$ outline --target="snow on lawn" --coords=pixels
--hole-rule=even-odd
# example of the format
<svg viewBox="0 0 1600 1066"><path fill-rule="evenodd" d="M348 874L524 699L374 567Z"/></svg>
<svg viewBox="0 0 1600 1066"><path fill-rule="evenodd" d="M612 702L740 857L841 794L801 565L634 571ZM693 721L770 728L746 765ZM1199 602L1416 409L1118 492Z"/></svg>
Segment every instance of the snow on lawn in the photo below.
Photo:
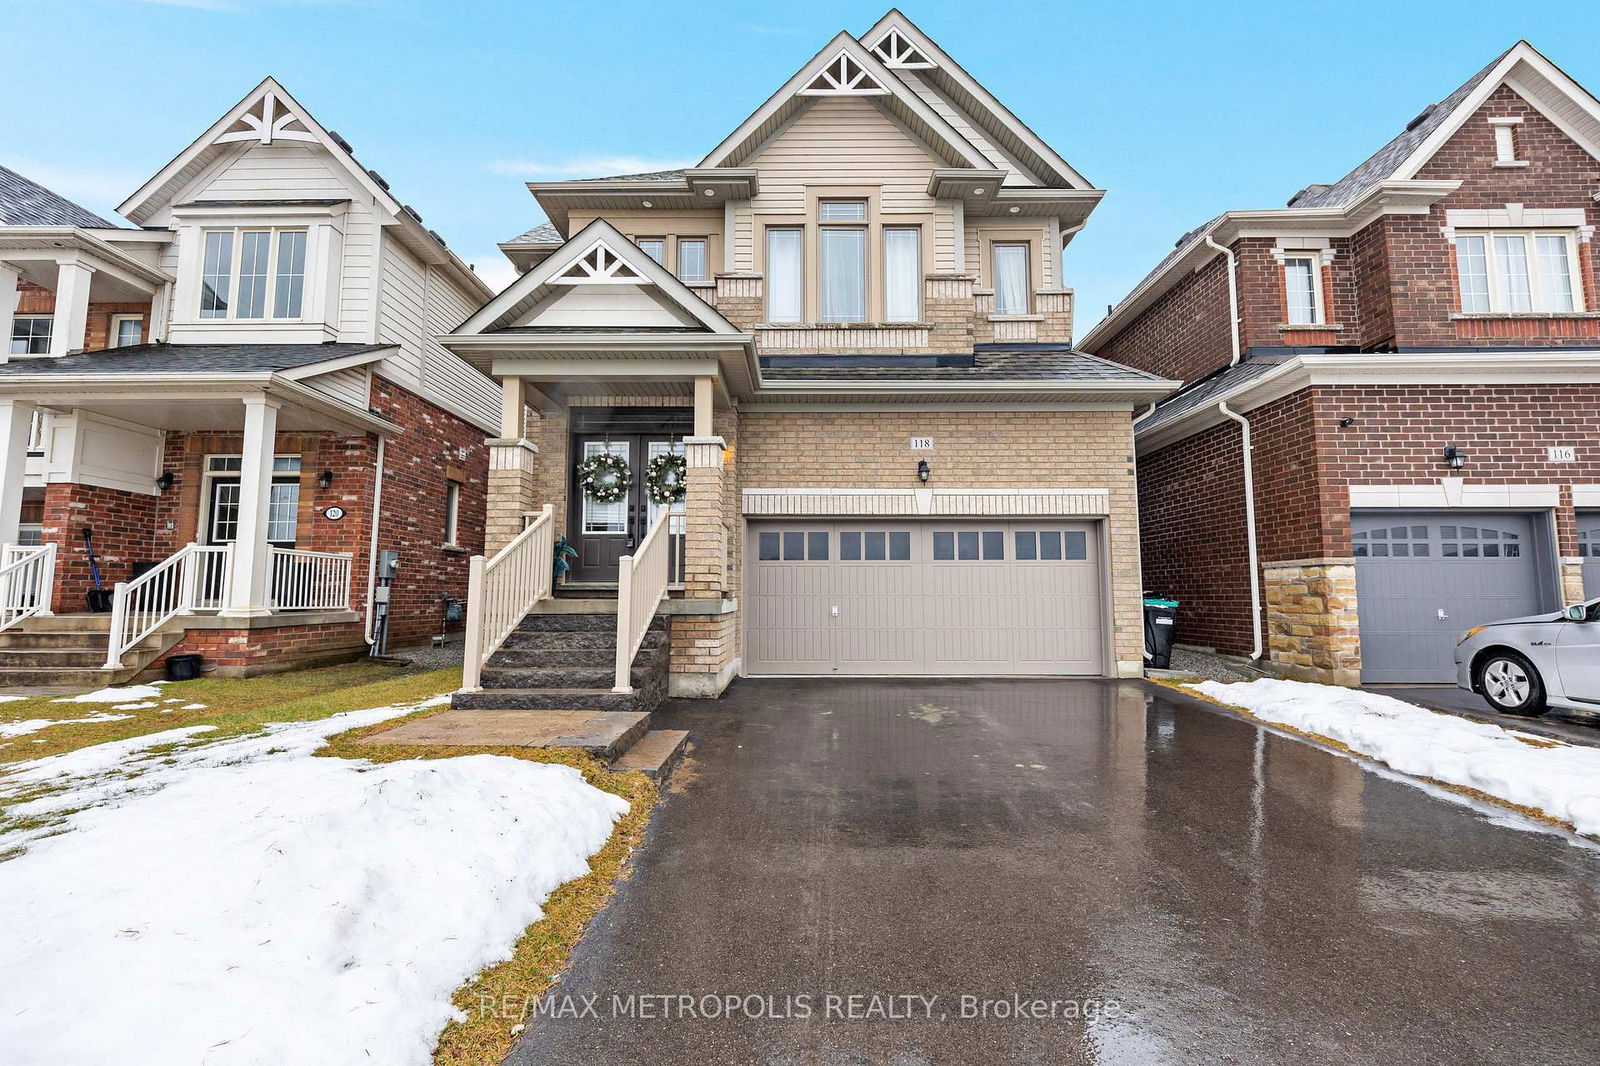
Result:
<svg viewBox="0 0 1600 1066"><path fill-rule="evenodd" d="M587 858L605 844L627 801L589 786L575 769L489 755L385 763L311 757L328 735L411 712L402 707L351 712L315 722L274 725L262 734L198 745L196 726L23 763L0 777L0 793L50 782L66 791L11 808L14 815L95 805L67 816L67 831L29 842L26 854L0 864L0 898L8 901L0 932L0 981L8 988L0 1015L0 1042L7 1065L83 1062L249 1064L428 1063L438 1034L454 1012L449 995L477 971L505 958L552 889L588 871ZM146 749L176 743L194 746L156 753ZM18 841L0 835L0 850Z"/></svg>
<svg viewBox="0 0 1600 1066"><path fill-rule="evenodd" d="M0 738L10 738L30 734L55 725L94 722L105 722L129 719L132 715L124 714L95 713L82 718L72 719L34 719L0 724Z"/></svg>
<svg viewBox="0 0 1600 1066"><path fill-rule="evenodd" d="M1514 731L1426 709L1389 696L1345 688L1292 681L1265 679L1231 684L1208 681L1188 686L1207 696L1244 709L1265 720L1336 740L1401 772L1467 787L1570 823L1581 833L1600 836L1600 749L1570 745L1534 746L1520 741Z"/></svg>
<svg viewBox="0 0 1600 1066"><path fill-rule="evenodd" d="M149 699L160 695L160 690L152 685L135 685L122 687L110 687L74 696L57 698L51 702L93 703L97 702L112 703Z"/></svg>

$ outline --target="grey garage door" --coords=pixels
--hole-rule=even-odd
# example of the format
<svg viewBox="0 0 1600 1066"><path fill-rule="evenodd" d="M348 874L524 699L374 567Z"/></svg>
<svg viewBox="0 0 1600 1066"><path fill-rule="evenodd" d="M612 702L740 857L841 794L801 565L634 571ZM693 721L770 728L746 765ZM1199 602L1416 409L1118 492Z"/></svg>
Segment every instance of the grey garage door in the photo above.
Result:
<svg viewBox="0 0 1600 1066"><path fill-rule="evenodd" d="M1458 634L1475 624L1539 612L1544 605L1532 518L1522 514L1418 514L1352 515L1363 681L1367 683L1412 682L1449 682L1455 679L1453 652Z"/></svg>
<svg viewBox="0 0 1600 1066"><path fill-rule="evenodd" d="M1578 551L1583 561L1582 566L1585 597L1590 599L1600 597L1600 512L1579 512L1578 517L1579 538Z"/></svg>
<svg viewBox="0 0 1600 1066"><path fill-rule="evenodd" d="M1103 634L1100 552L1094 524L1048 520L953 522L860 521L817 523L799 520L751 522L747 547L745 669L752 674L1101 675Z"/></svg>

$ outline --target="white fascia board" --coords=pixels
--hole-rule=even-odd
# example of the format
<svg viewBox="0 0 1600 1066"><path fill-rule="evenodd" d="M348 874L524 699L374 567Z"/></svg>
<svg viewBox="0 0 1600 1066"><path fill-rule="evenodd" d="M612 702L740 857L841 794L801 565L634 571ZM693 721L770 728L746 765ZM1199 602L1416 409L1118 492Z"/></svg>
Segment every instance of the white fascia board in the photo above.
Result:
<svg viewBox="0 0 1600 1066"><path fill-rule="evenodd" d="M31 255L24 249L7 250L5 246L9 237L19 243L46 241L86 253L97 260L96 269L103 269L142 288L148 286L154 289L173 280L162 271L124 252L97 235L103 231L61 226L0 226L0 258L60 258L60 250L55 248L45 249L42 255Z"/></svg>
<svg viewBox="0 0 1600 1066"><path fill-rule="evenodd" d="M590 379L612 379L677 380L701 377L718 378L721 372L719 363L714 359L644 359L623 361L600 359L533 358L514 356L495 357L492 364L492 374L498 378L514 376L551 380L571 378Z"/></svg>
<svg viewBox="0 0 1600 1066"><path fill-rule="evenodd" d="M777 397L803 395L871 397L893 395L982 395L991 393L1034 394L1081 397L1087 399L1106 396L1137 397L1126 401L1147 403L1167 395L1176 389L1180 383L1166 380L1127 382L1073 382L1057 380L963 381L929 380L903 380L866 382L827 380L762 382L757 391L757 399L769 401Z"/></svg>
<svg viewBox="0 0 1600 1066"><path fill-rule="evenodd" d="M476 335L447 334L435 335L433 339L445 347L458 351L502 352L509 350L558 351L571 350L638 350L646 352L684 350L719 352L740 351L753 345L755 339L750 334L660 333L531 333L508 332Z"/></svg>
<svg viewBox="0 0 1600 1066"><path fill-rule="evenodd" d="M349 368L376 363L399 352L399 345L391 345L386 347L289 369L277 372L282 378L298 381Z"/></svg>
<svg viewBox="0 0 1600 1066"><path fill-rule="evenodd" d="M1220 253L1207 244L1207 237L1226 247L1243 237L1312 236L1349 237L1385 214L1426 214L1436 203L1460 187L1461 180L1443 180L1382 182L1356 201L1344 207L1262 209L1225 212L1200 231L1184 251L1158 273L1145 280L1082 338L1077 347L1093 354L1098 346L1113 338L1134 318L1186 275L1202 268Z"/></svg>
<svg viewBox="0 0 1600 1066"><path fill-rule="evenodd" d="M1311 354L1295 357L1268 373L1215 396L1170 421L1136 433L1137 451L1143 455L1221 423L1224 419L1216 406L1223 401L1242 414L1309 387L1381 385L1386 386L1418 386L1498 384L1517 385L1600 383L1600 348L1504 353L1469 350L1403 354L1393 353Z"/></svg>

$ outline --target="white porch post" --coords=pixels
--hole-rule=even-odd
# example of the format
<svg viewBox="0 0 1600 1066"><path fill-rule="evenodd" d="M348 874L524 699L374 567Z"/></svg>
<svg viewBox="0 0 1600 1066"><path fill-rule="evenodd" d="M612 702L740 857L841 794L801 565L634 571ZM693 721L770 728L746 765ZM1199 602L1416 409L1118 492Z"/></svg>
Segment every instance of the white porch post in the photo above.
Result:
<svg viewBox="0 0 1600 1066"><path fill-rule="evenodd" d="M59 264L49 356L58 357L84 348L90 290L94 269L75 260L66 260Z"/></svg>
<svg viewBox="0 0 1600 1066"><path fill-rule="evenodd" d="M525 400L523 379L515 376L508 376L502 379L501 426L500 439L515 440L522 439L525 434Z"/></svg>
<svg viewBox="0 0 1600 1066"><path fill-rule="evenodd" d="M33 404L11 399L0 399L0 545L18 543L21 504L23 497L26 458L32 418L35 408Z"/></svg>
<svg viewBox="0 0 1600 1066"><path fill-rule="evenodd" d="M0 362L6 362L9 356L15 313L20 300L19 284L20 274L18 270L9 264L0 262Z"/></svg>
<svg viewBox="0 0 1600 1066"><path fill-rule="evenodd" d="M270 614L270 553L267 539L268 513L275 449L276 422L279 402L261 394L244 398L245 411L237 537L233 545L232 576L227 602L220 614L235 617Z"/></svg>

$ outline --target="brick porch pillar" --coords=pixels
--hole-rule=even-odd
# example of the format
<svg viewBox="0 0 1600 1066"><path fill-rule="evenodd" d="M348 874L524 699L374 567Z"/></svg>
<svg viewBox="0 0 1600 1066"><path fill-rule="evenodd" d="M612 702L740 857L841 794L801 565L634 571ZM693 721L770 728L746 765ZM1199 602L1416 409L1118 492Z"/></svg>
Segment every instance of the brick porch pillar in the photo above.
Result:
<svg viewBox="0 0 1600 1066"><path fill-rule="evenodd" d="M485 539L485 556L492 556L518 535L524 529L524 515L538 509L535 480L538 446L526 438L526 390L522 378L509 377L502 379L501 434L487 441L489 456L486 490Z"/></svg>
<svg viewBox="0 0 1600 1066"><path fill-rule="evenodd" d="M697 434L685 439L686 467L684 595L672 619L669 695L689 697L715 697L728 685L737 667L737 616L733 590L736 586L731 568L736 561L737 515L729 513L735 476L731 466L732 455L726 435L704 432L712 427L709 388L703 388L697 408ZM731 422L721 427L731 433Z"/></svg>

